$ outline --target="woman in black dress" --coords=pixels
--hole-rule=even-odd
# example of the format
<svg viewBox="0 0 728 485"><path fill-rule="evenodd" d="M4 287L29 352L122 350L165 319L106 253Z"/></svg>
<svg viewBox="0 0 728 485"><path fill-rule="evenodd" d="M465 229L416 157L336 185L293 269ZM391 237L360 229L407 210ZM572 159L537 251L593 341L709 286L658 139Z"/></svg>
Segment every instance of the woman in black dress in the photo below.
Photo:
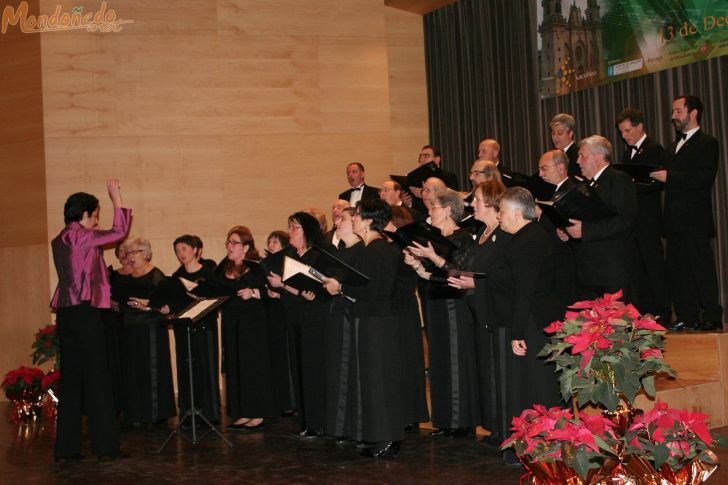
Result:
<svg viewBox="0 0 728 485"><path fill-rule="evenodd" d="M111 308L103 310L102 314L105 329L107 358L111 385L114 397L114 404L117 415L123 410L122 395L122 378L119 345L119 337L122 324L121 309L128 300L128 287L131 276L132 268L122 241L115 246L115 254L121 265L116 271L112 266L108 267L111 290Z"/></svg>
<svg viewBox="0 0 728 485"><path fill-rule="evenodd" d="M235 226L228 233L226 243L227 257L214 269L217 278L236 290L237 296L231 298L222 305L222 330L223 358L226 387L226 412L228 417L236 419L226 427L231 430L252 431L264 430L264 418L277 414L274 404L271 376L271 360L269 352L266 308L262 300L266 291L265 275L259 265L246 264L246 259L256 261L260 259L250 230L244 226Z"/></svg>
<svg viewBox="0 0 728 485"><path fill-rule="evenodd" d="M415 433L419 432L419 423L429 421L429 413L427 405L422 323L416 294L418 278L416 272L400 258L397 270L395 290L395 307L399 322L400 333L402 385L401 391L404 428L406 432ZM402 206L391 206L392 216L386 230L394 231L398 228L413 222L413 215Z"/></svg>
<svg viewBox="0 0 728 485"><path fill-rule="evenodd" d="M133 269L128 288L129 300L123 311L123 324L121 332L120 347L123 387L122 398L125 425L136 427L162 422L177 414L174 400L168 330L159 313L149 307L149 300L159 285L166 280L166 276L150 263L152 257L151 246L147 239L133 238L126 241L124 246Z"/></svg>
<svg viewBox="0 0 728 485"><path fill-rule="evenodd" d="M486 280L492 264L499 260L512 235L500 229L498 218L498 197L507 190L501 181L491 180L478 185L473 192L472 203L475 219L486 224L476 236L476 243L467 259L466 268L471 271L486 274L486 278L475 279L470 276L448 277L448 284L459 289L467 289L467 302L473 316L481 418L481 426L490 431L490 435L480 442L493 449L498 449L504 438L494 430L496 421L498 401L494 386L494 376L493 325L487 320L486 305L487 298Z"/></svg>
<svg viewBox="0 0 728 485"><path fill-rule="evenodd" d="M272 381L275 406L285 417L293 414L295 406L295 394L293 388L291 354L289 347L289 337L285 317L285 313L280 294L268 288L267 293L268 298L264 300L266 306L268 322L268 334L271 363ZM284 250L289 244L289 238L287 232L278 230L271 233L267 239L267 254L263 261L266 268L271 270L280 263L276 259L275 255Z"/></svg>
<svg viewBox="0 0 728 485"><path fill-rule="evenodd" d="M195 396L195 404L209 421L216 424L220 421L220 402L218 358L217 312L213 312L196 323L191 334L191 347ZM183 235L174 240L173 247L177 258L181 265L172 276L184 279L198 284L215 278L213 270L200 262L202 243L199 237L192 235ZM190 409L189 376L187 330L184 326L174 326L177 372L179 413L182 417ZM176 312L184 308L172 308Z"/></svg>
<svg viewBox="0 0 728 485"><path fill-rule="evenodd" d="M399 337L399 325L394 306L396 275L400 252L380 234L391 217L390 206L381 200L359 201L353 221L353 231L362 239L364 246L354 266L370 278L368 284L362 287L343 285L335 278L329 278L324 287L332 294L343 293L356 299L353 309L354 325L354 338L351 343L351 360L355 365L356 384L346 402L351 408L350 415L354 417L352 438L372 445L362 450L362 455L373 457L397 457L404 431L401 404L401 361Z"/></svg>
<svg viewBox="0 0 728 485"><path fill-rule="evenodd" d="M468 436L480 422L480 409L472 317L466 302L465 291L447 286L447 269L465 269L466 259L474 242L470 233L460 229L457 223L461 218L464 210L462 198L459 193L449 190L432 199L430 211L433 226L439 229L456 247L448 259L436 254L431 244L425 247L416 243L407 249L406 262L414 267L420 277L429 280L427 318L428 331L430 392L432 411L432 423L437 428L431 435L451 438Z"/></svg>
<svg viewBox="0 0 728 485"><path fill-rule="evenodd" d="M351 343L354 337L353 302L342 295L337 295L329 301L326 322L326 434L337 437L337 445L346 442L353 434L353 418L350 414L351 409L348 400L351 395L351 386L355 385L354 364L351 360ZM336 250L335 255L341 260L350 265L356 264L356 261L364 246L358 236L353 232L352 219L355 209L347 208L342 211L336 229L336 234L343 245ZM332 277L342 280L341 276L334 273Z"/></svg>
<svg viewBox="0 0 728 485"><path fill-rule="evenodd" d="M328 299L322 294L317 295L311 291L301 291L283 282L280 275L270 272L268 279L270 286L281 294L281 300L284 307L289 334L292 338L291 345L291 360L295 363L293 375L297 406L302 429L297 434L303 438L314 438L322 436L325 425L325 391L326 387L325 376L326 355L325 340L326 303ZM323 247L332 252L333 248L325 239L319 223L316 218L305 212L297 212L288 218L288 230L290 247L286 251L286 256L296 259L315 268L319 265L320 253L316 247Z"/></svg>
<svg viewBox="0 0 728 485"><path fill-rule="evenodd" d="M547 340L543 328L563 315L568 301L564 291L558 285L562 269L556 257L556 243L535 220L535 206L533 196L526 189L515 187L507 190L499 201L499 219L502 230L512 235L500 258L491 265L486 281L487 287L486 318L494 327L495 392L498 400L497 419L493 430L504 438L508 437L512 418L536 403L550 407L558 404L560 400L559 386L553 365L536 356ZM511 453L504 453L504 461L508 464L518 464L517 458Z"/></svg>

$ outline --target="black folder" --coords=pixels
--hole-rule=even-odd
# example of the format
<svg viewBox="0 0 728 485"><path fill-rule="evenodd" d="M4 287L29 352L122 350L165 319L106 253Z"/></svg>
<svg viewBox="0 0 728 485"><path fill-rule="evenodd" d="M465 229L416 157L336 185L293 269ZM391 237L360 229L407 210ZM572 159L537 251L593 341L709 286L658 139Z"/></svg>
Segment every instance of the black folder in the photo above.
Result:
<svg viewBox="0 0 728 485"><path fill-rule="evenodd" d="M556 207L554 206L553 202L543 202L539 201L535 203L541 208L543 215L542 217L545 216L553 223L555 227L560 228L565 228L574 224L568 221L569 217Z"/></svg>
<svg viewBox="0 0 728 485"><path fill-rule="evenodd" d="M272 272L278 275L282 275L283 265L283 261L284 257L287 253L286 249L282 249L275 253L271 253L266 250L265 253L266 255L264 259L259 262L264 271L266 275L270 272Z"/></svg>
<svg viewBox="0 0 728 485"><path fill-rule="evenodd" d="M323 274L336 278L340 283L357 286L363 286L367 285L369 281L369 277L359 271L340 259L335 255L319 246L314 246L321 254L317 262L318 270Z"/></svg>
<svg viewBox="0 0 728 485"><path fill-rule="evenodd" d="M473 235L477 234L480 230L485 224L481 221L478 220L471 214L461 220L458 224L459 227L464 230Z"/></svg>
<svg viewBox="0 0 728 485"><path fill-rule="evenodd" d="M390 178L401 186L405 191L411 186L421 188L423 183L430 177L435 177L443 180L443 175L441 169L433 162L429 162L408 173L406 176L396 175L390 174Z"/></svg>
<svg viewBox="0 0 728 485"><path fill-rule="evenodd" d="M564 215L569 218L584 221L596 221L613 215L612 211L609 207L595 191L588 182L584 181L577 184L567 191L557 197L553 202L554 207L558 209Z"/></svg>
<svg viewBox="0 0 728 485"><path fill-rule="evenodd" d="M503 184L508 188L515 187L522 187L530 191L535 199L544 201L552 199L556 186L543 180L537 175L528 175L513 171L505 170L502 173Z"/></svg>
<svg viewBox="0 0 728 485"><path fill-rule="evenodd" d="M646 164L616 163L610 165L616 169L627 173L630 175L635 183L648 184L658 182L650 177L650 173L661 170L665 168L656 165Z"/></svg>
<svg viewBox="0 0 728 485"><path fill-rule="evenodd" d="M191 323L197 323L219 307L223 303L228 300L229 297L217 297L213 298L207 298L194 301L180 311L175 313L172 318L164 320L164 324L181 325L188 325Z"/></svg>
<svg viewBox="0 0 728 485"><path fill-rule="evenodd" d="M424 221L417 221L398 228L396 232L384 231L384 233L392 239L397 244L403 248L411 246L416 242L424 246L431 242L436 253L440 256L448 259L453 250L458 248L455 244L444 236L442 234L440 230L428 224Z"/></svg>

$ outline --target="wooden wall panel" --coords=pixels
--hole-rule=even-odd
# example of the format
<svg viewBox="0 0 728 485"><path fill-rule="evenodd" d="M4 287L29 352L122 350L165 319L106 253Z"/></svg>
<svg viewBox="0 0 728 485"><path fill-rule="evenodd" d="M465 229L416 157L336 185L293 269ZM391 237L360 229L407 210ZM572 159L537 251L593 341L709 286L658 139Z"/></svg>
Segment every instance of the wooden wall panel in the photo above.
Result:
<svg viewBox="0 0 728 485"><path fill-rule="evenodd" d="M135 211L131 234L145 236L152 242L155 264L168 274L178 266L171 248L172 239L184 233L197 233L205 243L205 256L218 260L223 257L226 231L236 223L250 226L261 249L270 230L285 228L288 214L305 207L318 207L328 214L337 194L347 188L345 165L353 160L366 164L368 182L377 186L390 175L413 167L420 146L427 142L426 105L421 17L384 7L382 0L276 0L181 0L173 4L127 0L111 3L118 17L135 21L116 33L58 32L22 37L36 39L36 58L0 55L0 68L13 74L17 84L7 91L18 102L36 98L35 132L16 123L0 125L26 137L25 143L6 148L0 157L14 159L33 149L37 167L27 173L14 171L8 194L38 208L42 225L19 216L13 220L23 231L2 237L13 244L27 240L44 245L39 252L46 294L56 285L47 243L62 228L62 204L70 193L83 190L98 195L102 206L102 226L110 225L110 206L103 181L111 175L121 179L125 203ZM41 0L40 13L51 13L59 1ZM97 10L101 0L83 3L88 12ZM61 0L62 11L69 11L77 2ZM46 311L48 295L39 298L37 307ZM14 276L1 282L0 288L11 289ZM33 316L32 330L43 323ZM110 250L106 262L116 263Z"/></svg>
<svg viewBox="0 0 728 485"><path fill-rule="evenodd" d="M40 37L22 33L16 27L11 27L6 34L0 34L0 105L4 108L0 119L0 205L4 208L0 213L0 265L3 275L0 280L0 338L3 350L0 354L0 377L4 376L6 372L19 366L32 364L30 355L34 331L52 321L48 304L50 303L46 214L46 183L44 163L43 105ZM38 13L37 1L30 1L30 13ZM5 400L4 393L0 393L0 400Z"/></svg>
<svg viewBox="0 0 728 485"><path fill-rule="evenodd" d="M416 167L420 148L429 142L427 96L425 73L424 42L422 16L391 8L385 8L387 39L390 107L390 120L392 143L392 163L394 172L404 174Z"/></svg>

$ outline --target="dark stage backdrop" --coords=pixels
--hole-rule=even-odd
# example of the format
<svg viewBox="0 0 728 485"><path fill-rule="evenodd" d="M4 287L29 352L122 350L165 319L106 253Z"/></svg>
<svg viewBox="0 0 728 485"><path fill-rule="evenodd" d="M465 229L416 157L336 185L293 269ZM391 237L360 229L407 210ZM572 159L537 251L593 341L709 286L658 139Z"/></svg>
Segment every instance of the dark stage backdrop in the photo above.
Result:
<svg viewBox="0 0 728 485"><path fill-rule="evenodd" d="M728 55L545 100L539 100L538 80L536 8L542 8L531 0L461 0L424 16L425 49L429 108L430 142L443 151L443 166L457 174L462 184L466 184L469 167L476 158L478 141L484 138L496 138L501 144L501 159L509 168L528 173L536 172L539 155L551 147L548 122L557 112L573 113L577 121L577 140L593 134L600 134L611 140L615 148L615 156L621 156L624 146L615 127L616 116L625 106L640 108L646 115L646 131L666 147L675 136L670 121L672 98L680 94L695 94L703 100L705 107L701 127L720 141L720 164L714 191L714 211L717 225L716 252L723 307L728 311L728 128Z"/></svg>

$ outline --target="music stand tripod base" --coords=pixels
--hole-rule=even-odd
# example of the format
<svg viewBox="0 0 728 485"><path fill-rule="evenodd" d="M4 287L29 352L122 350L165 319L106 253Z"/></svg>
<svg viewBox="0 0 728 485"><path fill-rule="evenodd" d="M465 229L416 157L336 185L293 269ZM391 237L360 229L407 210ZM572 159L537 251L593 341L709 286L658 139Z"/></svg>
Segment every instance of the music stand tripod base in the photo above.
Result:
<svg viewBox="0 0 728 485"><path fill-rule="evenodd" d="M198 444L208 433L213 432L230 447L234 445L224 436L219 431L204 415L202 411L195 407L193 370L191 344L191 335L196 321L200 319L210 311L206 311L194 320L191 318L183 318L168 320L164 324L170 323L173 325L185 325L187 338L187 352L189 383L190 408L179 421L177 425L172 431L158 450L157 453L161 453L173 436L177 435L189 441L194 445ZM198 418L207 425L208 429L198 436L196 422ZM189 418L191 421L191 437L186 436L182 430L184 424ZM225 301L228 298L221 298L217 305L213 305L210 310ZM208 300L200 300L204 302Z"/></svg>

